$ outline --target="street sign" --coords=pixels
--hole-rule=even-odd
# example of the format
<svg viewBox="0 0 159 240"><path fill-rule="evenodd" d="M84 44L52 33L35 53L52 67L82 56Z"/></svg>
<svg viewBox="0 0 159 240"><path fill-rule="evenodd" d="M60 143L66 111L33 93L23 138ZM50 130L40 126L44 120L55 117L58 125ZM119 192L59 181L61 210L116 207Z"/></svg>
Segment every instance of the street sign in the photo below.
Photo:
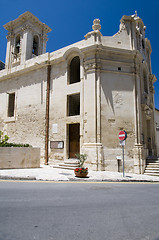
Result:
<svg viewBox="0 0 159 240"><path fill-rule="evenodd" d="M120 131L119 134L119 140L122 141L126 139L126 132L124 131Z"/></svg>
<svg viewBox="0 0 159 240"><path fill-rule="evenodd" d="M125 141L127 137L127 135L126 131L122 130L124 131L120 131L119 134L120 146L122 146L122 150L123 160L123 177L125 177L124 168L124 151Z"/></svg>
<svg viewBox="0 0 159 240"><path fill-rule="evenodd" d="M120 142L120 146L125 146L125 140L121 141Z"/></svg>

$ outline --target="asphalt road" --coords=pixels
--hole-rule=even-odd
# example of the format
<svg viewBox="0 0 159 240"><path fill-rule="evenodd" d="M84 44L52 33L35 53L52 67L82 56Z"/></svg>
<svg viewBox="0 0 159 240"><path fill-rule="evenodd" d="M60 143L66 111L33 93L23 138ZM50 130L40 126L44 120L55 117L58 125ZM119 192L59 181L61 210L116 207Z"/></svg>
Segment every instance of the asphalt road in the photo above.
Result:
<svg viewBox="0 0 159 240"><path fill-rule="evenodd" d="M95 240L159 240L159 184L115 183L70 183L28 182L0 181L0 240L77 240L75 239Z"/></svg>

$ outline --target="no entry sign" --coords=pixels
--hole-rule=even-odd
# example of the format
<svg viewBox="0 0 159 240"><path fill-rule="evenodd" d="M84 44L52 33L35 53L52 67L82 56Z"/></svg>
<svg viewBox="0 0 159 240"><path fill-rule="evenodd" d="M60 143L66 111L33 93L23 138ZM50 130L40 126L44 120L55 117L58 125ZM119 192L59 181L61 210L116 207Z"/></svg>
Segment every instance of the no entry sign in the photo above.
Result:
<svg viewBox="0 0 159 240"><path fill-rule="evenodd" d="M125 141L127 137L127 135L126 131L122 130L124 131L120 131L119 134L120 145L122 146L123 160L123 178L125 176L124 171L124 151Z"/></svg>
<svg viewBox="0 0 159 240"><path fill-rule="evenodd" d="M120 131L119 134L119 140L122 141L126 139L127 135L125 131Z"/></svg>

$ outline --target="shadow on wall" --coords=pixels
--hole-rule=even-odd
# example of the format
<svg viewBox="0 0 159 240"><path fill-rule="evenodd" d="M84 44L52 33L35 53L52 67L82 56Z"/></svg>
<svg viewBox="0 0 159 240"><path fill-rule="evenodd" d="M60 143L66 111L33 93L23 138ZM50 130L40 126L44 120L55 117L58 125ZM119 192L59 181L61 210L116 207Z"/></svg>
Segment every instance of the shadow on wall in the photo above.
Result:
<svg viewBox="0 0 159 240"><path fill-rule="evenodd" d="M13 89L19 90L20 89L24 87L32 86L36 84L38 84L42 82L46 82L47 80L47 65L45 68L37 69L31 71L23 74L24 75L19 75L19 77L10 77L10 79L3 81L3 85L1 81L1 84L0 93L4 93ZM67 66L61 66L60 64L55 67L56 66L52 66L53 70L51 73L51 90L52 88L52 80L60 78L60 76L64 76L65 75L67 70Z"/></svg>
<svg viewBox="0 0 159 240"><path fill-rule="evenodd" d="M110 106L114 114L115 114L115 108L116 108L124 104L125 101L127 100L126 97L122 97L124 96L124 92L133 92L133 79L119 79L117 76L115 79L115 77L111 80L109 80L113 77L109 77L106 79L102 79L101 81L102 91L107 102L108 106Z"/></svg>

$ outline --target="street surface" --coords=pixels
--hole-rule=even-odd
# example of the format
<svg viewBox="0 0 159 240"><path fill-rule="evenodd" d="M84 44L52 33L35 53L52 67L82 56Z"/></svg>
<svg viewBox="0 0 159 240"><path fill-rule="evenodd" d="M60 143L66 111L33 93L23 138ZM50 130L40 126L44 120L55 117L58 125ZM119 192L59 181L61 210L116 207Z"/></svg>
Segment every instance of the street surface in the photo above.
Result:
<svg viewBox="0 0 159 240"><path fill-rule="evenodd" d="M56 182L50 182L0 181L0 240L75 240L79 239L92 240L159 240L159 184L145 183L104 183Z"/></svg>

